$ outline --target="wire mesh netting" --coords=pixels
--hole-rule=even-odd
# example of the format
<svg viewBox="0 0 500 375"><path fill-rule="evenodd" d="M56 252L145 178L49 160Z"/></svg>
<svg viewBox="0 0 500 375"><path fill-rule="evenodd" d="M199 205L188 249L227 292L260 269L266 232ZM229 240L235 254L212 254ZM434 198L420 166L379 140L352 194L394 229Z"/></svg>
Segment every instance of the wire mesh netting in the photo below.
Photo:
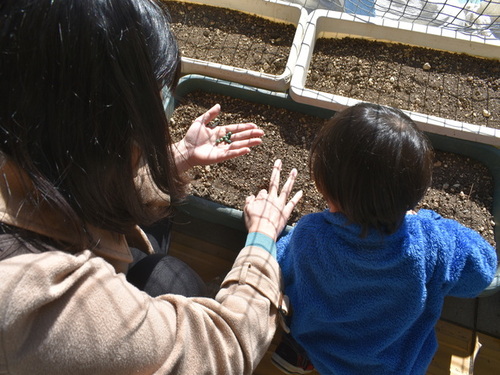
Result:
<svg viewBox="0 0 500 375"><path fill-rule="evenodd" d="M316 43L296 42L298 32L313 27L312 16L308 18L307 27L297 27L300 11L295 22L285 22L261 13L271 5L287 4L279 0L252 0L254 15L227 6L239 8L241 4L230 0L197 0L187 1L163 0L171 13L173 29L177 37L184 58L198 60L205 71L184 71L185 74L197 73L258 87L267 88L244 71L256 72L267 77L281 75L286 71L292 76L298 73L287 68L291 51L299 48L311 47L310 62L297 61L297 65L307 66L304 87L314 91L318 100L329 100L323 93L393 106L429 116L495 129L495 134L500 133L500 60L482 58L439 50L377 40L369 34L335 36L335 31L326 39L318 39ZM398 21L408 21L431 26L438 30L447 28L483 38L485 43L500 51L500 45L494 34L497 30L500 1L471 1L449 0L445 1L357 0L288 0L289 6L306 10L310 16L315 9L335 10L326 14L347 14L361 26L375 19L370 16ZM239 72L240 76L227 76L228 72ZM427 34L422 34L415 40L425 39ZM287 85L294 78L286 78ZM286 87L272 90L286 91Z"/></svg>
<svg viewBox="0 0 500 375"><path fill-rule="evenodd" d="M496 0L449 0L439 1L417 0L298 0L289 0L290 2L299 4L310 10L322 8L363 16L373 16L382 18L445 28L466 34L479 36L486 40L500 38L500 1Z"/></svg>

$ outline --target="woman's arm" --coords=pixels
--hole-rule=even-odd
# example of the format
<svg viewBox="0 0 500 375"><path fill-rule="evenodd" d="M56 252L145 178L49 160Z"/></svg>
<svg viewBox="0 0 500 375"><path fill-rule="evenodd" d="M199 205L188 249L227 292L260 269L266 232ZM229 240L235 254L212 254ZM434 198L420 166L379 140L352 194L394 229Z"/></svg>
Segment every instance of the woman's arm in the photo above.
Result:
<svg viewBox="0 0 500 375"><path fill-rule="evenodd" d="M278 264L265 244L250 243L240 252L215 299L205 298L190 298L168 294L153 298L128 283L123 274L117 274L111 265L88 250L76 255L56 251L18 256L2 262L3 283L0 287L2 334L0 367L8 369L13 373L90 374L251 374L264 355L275 333L278 311L281 304L281 274ZM278 234L283 228L293 208L301 197L301 191L288 201L297 172L293 170L280 193L279 186L281 163L278 159L274 166L268 190L246 200L245 216L249 231L267 236L272 247Z"/></svg>

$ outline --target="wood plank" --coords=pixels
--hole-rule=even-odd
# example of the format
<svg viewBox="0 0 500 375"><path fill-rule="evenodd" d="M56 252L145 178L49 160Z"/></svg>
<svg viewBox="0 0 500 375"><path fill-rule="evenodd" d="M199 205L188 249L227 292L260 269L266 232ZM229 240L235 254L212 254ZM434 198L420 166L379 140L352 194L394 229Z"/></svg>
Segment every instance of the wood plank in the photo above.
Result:
<svg viewBox="0 0 500 375"><path fill-rule="evenodd" d="M455 353L456 355L469 356L473 348L473 334L471 330L458 326L458 325L440 320L437 324L435 328L437 338L440 346L445 347L451 352Z"/></svg>
<svg viewBox="0 0 500 375"><path fill-rule="evenodd" d="M471 367L473 363L473 354L475 345L475 337L472 331L444 321L439 321L435 328L439 346L437 351L429 367L427 375L469 375Z"/></svg>
<svg viewBox="0 0 500 375"><path fill-rule="evenodd" d="M481 375L496 375L500 374L500 339L496 338L486 335L479 333L479 340L482 345L475 362L474 367L474 374Z"/></svg>

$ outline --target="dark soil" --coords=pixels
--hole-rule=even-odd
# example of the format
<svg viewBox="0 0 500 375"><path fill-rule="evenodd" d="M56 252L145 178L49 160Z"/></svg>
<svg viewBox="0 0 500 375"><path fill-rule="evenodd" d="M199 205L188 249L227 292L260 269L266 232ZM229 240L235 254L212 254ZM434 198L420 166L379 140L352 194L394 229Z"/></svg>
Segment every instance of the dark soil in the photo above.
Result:
<svg viewBox="0 0 500 375"><path fill-rule="evenodd" d="M172 131L174 139L180 140L193 120L216 103L221 104L223 111L218 118L221 124L248 122L254 122L266 132L261 145L253 148L250 154L215 165L195 168L191 171L193 194L236 209L242 210L246 196L257 193L261 188L267 188L272 165L275 159L279 158L283 160L285 177L291 168L296 167L299 173L295 186L295 190L303 189L304 195L289 223L294 223L303 215L325 209L326 205L309 177L308 168L308 156L311 143L317 131L324 124L324 119L267 105L250 102L226 96L199 91L191 93L182 99L173 116ZM481 233L490 243L494 244L492 207L493 199L493 180L487 168L477 161L458 155L436 150L432 186L418 208L431 208L445 217L452 218Z"/></svg>
<svg viewBox="0 0 500 375"><path fill-rule="evenodd" d="M284 72L296 30L295 25L272 22L262 18L227 9L194 4L164 1L172 16L172 28L176 35L183 56L275 75L279 75Z"/></svg>
<svg viewBox="0 0 500 375"><path fill-rule="evenodd" d="M341 39L319 39L316 44L306 85L309 88L338 95L391 106L448 119L496 128L500 128L500 60L478 58L467 55L414 47L401 44L395 44L351 38Z"/></svg>
<svg viewBox="0 0 500 375"><path fill-rule="evenodd" d="M347 38L338 40L319 40L314 54L307 85L318 90L461 121L500 128L500 62L420 48ZM276 158L282 158L286 172L294 166L300 172L295 188L304 190L304 196L291 219L291 224L305 214L325 209L325 203L309 178L307 166L308 150L317 130L323 123L323 119L223 96L199 92L188 95L176 110L173 120L173 137L180 139L192 121L215 103L220 103L223 111L219 118L222 124L254 122L266 131L263 144L254 148L250 154L218 165L195 168L192 172L193 194L242 210L245 197L267 186L272 164ZM272 74L282 74L287 60L295 30L293 26L277 23L221 8L165 1L172 15L172 25L184 56ZM430 208L446 217L453 218L478 231L490 242L494 244L492 208L493 180L485 166L473 160L454 154L436 151L433 185L419 207Z"/></svg>

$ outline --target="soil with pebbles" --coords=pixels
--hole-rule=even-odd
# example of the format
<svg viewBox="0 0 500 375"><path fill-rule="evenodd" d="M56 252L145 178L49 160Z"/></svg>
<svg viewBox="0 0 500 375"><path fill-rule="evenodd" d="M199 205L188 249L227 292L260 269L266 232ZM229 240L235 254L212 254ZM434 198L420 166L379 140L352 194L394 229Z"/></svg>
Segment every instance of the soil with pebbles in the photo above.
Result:
<svg viewBox="0 0 500 375"><path fill-rule="evenodd" d="M274 22L258 17L227 9L195 4L182 3L171 1L164 1L172 16L172 28L178 40L181 52L183 56L275 75L279 75L284 72L295 34L295 25Z"/></svg>
<svg viewBox="0 0 500 375"><path fill-rule="evenodd" d="M345 38L337 40L318 40L306 86L323 91L461 121L500 128L500 62L426 49L366 40ZM310 180L307 168L308 151L315 134L324 121L320 118L219 95L196 92L184 97L174 113L172 131L175 138L180 139L192 121L215 103L221 103L223 113L218 117L222 124L245 122L254 122L266 131L263 144L254 148L250 154L212 166L198 167L192 170L192 194L238 209L242 209L245 197L267 186L272 163L277 158L283 159L285 171L295 166L300 173L295 188L304 190L304 196L289 223L296 222L302 215L324 209L325 203ZM295 32L294 27L233 11L209 6L165 1L172 17L172 26L184 56L277 75L283 73ZM431 208L446 217L453 218L481 233L490 243L494 244L492 208L493 198L493 179L486 167L475 160L437 150L435 157L433 184L418 208Z"/></svg>
<svg viewBox="0 0 500 375"><path fill-rule="evenodd" d="M453 120L494 128L500 128L500 61L418 47L352 38L341 39L319 39L316 44L306 84L308 88L343 96L400 108Z"/></svg>

